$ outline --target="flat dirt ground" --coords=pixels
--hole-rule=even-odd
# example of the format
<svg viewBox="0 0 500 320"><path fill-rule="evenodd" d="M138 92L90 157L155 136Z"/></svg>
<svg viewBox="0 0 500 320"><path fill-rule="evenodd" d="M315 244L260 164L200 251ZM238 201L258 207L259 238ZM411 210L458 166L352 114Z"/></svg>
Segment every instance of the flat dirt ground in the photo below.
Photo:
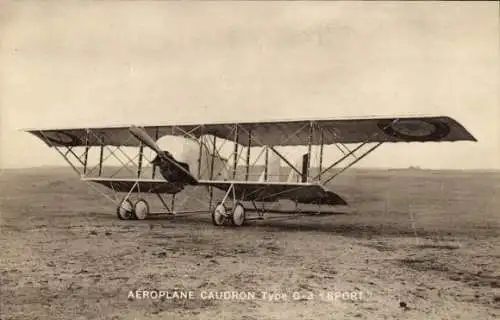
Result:
<svg viewBox="0 0 500 320"><path fill-rule="evenodd" d="M0 295L1 319L334 319L492 319L500 317L500 174L492 172L464 172L415 170L383 171L351 171L331 185L331 189L346 198L353 207L350 213L324 216L250 222L242 228L212 226L208 213L183 217L162 217L141 221L121 221L116 218L114 205L81 182L68 169L5 170L0 177L2 233ZM160 299L144 298L140 290L161 290L165 295ZM207 296L218 292L230 292L232 296L227 299ZM172 296L191 292L192 298ZM191 199L184 204L194 206L195 201ZM247 293L233 296L231 292ZM131 291L137 295L129 297Z"/></svg>

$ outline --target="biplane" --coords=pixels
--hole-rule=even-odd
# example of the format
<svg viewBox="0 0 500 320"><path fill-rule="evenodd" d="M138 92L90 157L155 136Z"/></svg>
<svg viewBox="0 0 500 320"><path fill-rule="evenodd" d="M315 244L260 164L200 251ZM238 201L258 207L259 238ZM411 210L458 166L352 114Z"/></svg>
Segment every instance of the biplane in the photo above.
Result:
<svg viewBox="0 0 500 320"><path fill-rule="evenodd" d="M80 177L92 186L101 185L114 196L102 193L117 205L117 217L124 220L147 219L151 214L149 202L141 195L148 194L156 195L166 210L165 214L181 214L189 211L175 211L175 196L187 187L202 187L208 191L208 201L195 200L207 206L213 222L217 226L227 224L238 226L251 219L247 212L257 212L255 219L263 219L266 212L264 204L285 200L316 206L319 214L324 206L345 206L348 202L327 187L328 183L347 170L385 143L477 141L462 125L452 118L443 116L299 120L237 123L179 124L85 128L31 129L26 131L36 136L60 154ZM169 146L161 148L157 142L164 137L175 137L181 140L177 147ZM327 146L341 150L339 157L328 161L324 151ZM296 150L297 161L293 161L281 151L285 146ZM219 190L224 196L215 203L213 194L214 190ZM258 160L261 164L258 172L252 169ZM171 196L170 206L164 198L165 194ZM313 153L318 162L312 165ZM251 163L251 151L256 160ZM206 207L196 212L208 212ZM286 213L298 213L297 208ZM288 170L283 174L284 166Z"/></svg>

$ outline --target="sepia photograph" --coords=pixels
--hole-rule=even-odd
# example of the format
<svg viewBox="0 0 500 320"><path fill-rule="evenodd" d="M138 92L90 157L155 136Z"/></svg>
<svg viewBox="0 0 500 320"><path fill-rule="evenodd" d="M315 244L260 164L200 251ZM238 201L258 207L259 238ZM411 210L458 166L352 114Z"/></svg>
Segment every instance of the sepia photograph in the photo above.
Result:
<svg viewBox="0 0 500 320"><path fill-rule="evenodd" d="M7 1L0 3L0 283L0 320L48 319L52 320L259 319L499 319L500 309L500 3L487 1Z"/></svg>

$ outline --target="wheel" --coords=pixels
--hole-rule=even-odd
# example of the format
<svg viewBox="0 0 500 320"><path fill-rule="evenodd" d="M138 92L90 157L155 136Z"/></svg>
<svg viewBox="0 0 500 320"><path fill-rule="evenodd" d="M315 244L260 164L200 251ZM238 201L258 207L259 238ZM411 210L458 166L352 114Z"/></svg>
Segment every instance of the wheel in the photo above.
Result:
<svg viewBox="0 0 500 320"><path fill-rule="evenodd" d="M143 220L147 218L149 214L150 210L147 201L143 199L138 199L140 200L137 200L134 206L133 217L138 220Z"/></svg>
<svg viewBox="0 0 500 320"><path fill-rule="evenodd" d="M120 220L129 220L133 218L133 214L134 208L131 201L128 198L123 200L117 208L117 215Z"/></svg>
<svg viewBox="0 0 500 320"><path fill-rule="evenodd" d="M233 208L232 214L231 217L231 221L233 225L238 226L238 227L243 225L245 221L245 209L243 205L241 203L237 202L236 202Z"/></svg>
<svg viewBox="0 0 500 320"><path fill-rule="evenodd" d="M226 219L226 209L223 203L218 203L214 209L212 213L212 221L214 225L219 226L223 225Z"/></svg>

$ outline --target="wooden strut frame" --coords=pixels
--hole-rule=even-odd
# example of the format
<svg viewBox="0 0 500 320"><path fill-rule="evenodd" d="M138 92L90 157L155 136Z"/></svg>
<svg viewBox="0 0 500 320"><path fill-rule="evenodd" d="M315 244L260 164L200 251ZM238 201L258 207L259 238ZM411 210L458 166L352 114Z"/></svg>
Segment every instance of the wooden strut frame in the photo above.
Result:
<svg viewBox="0 0 500 320"><path fill-rule="evenodd" d="M105 145L102 138L97 135L92 129L87 129L84 136L85 145L81 154L77 153L72 146L57 146L46 137L43 131L39 131L46 143L60 154L63 158L81 178L88 178L97 172L97 177L103 177L104 163L109 159L113 159L119 162L122 167L105 178L113 178L123 170L127 170L131 177L137 179L125 197L130 197L131 193L140 186L139 182L143 174L144 160L148 160L144 152L144 144L140 144L136 155L132 157L125 152L122 146L115 146ZM306 125L302 127L281 142L281 145L304 130L308 129L309 133L307 149L307 171L306 182L318 184L323 186L367 156L384 143L382 142L376 143L366 151L360 151L369 144L369 139L350 150L345 144L334 143L335 147L344 155L324 168L324 137L325 131L316 121L311 121ZM231 170L227 169L228 163L224 163L224 170L232 173L232 179L236 181L236 174L243 149L246 148L244 181L249 181L251 164L250 158L252 147L262 147L261 151L254 163L264 154L264 182L269 181L269 156L271 151L287 164L299 177L303 173L297 168L274 146L264 145L252 132L252 128L246 128L239 124L233 124L231 129L234 136L234 147L231 156L233 161ZM229 140L223 139L221 146L217 147L217 134L212 135L211 149L205 142L205 127L201 125L188 132L179 127L173 126L172 131L179 130L184 137L197 141L199 146L197 179L203 177L202 162L203 147L207 149L211 157L209 172L210 180L214 179L214 165L215 157L220 157L220 151L224 145ZM319 133L319 172L313 176L310 164L314 137ZM174 207L175 195L173 195L170 207L160 193L151 192L156 194L168 213L185 213L206 212L206 210L184 211L175 212ZM94 189L117 205L124 199L116 195L120 192L113 189L114 193L113 198L95 187L91 182L83 179ZM89 150L96 147L99 151L99 159L97 164L89 167ZM234 183L231 183L223 198L223 203L227 201L233 193L233 203L237 202ZM212 211L214 199L213 186L208 186L208 211ZM345 162L348 163L328 178L327 172ZM88 141L90 136L100 141L100 146L89 146ZM243 147L240 143L241 134L248 136L247 145ZM151 178L155 179L156 168L153 164ZM159 128L155 130L155 141L158 140ZM259 188L247 194L249 196L263 189ZM271 198L279 194L279 193L269 195L262 199ZM198 131L199 140L193 132ZM254 201L253 203L255 210L259 211ZM201 199L194 199L202 203ZM142 190L138 190L139 196ZM349 162L350 157L354 158ZM131 134L129 139L133 138ZM189 196L184 199L186 201Z"/></svg>

